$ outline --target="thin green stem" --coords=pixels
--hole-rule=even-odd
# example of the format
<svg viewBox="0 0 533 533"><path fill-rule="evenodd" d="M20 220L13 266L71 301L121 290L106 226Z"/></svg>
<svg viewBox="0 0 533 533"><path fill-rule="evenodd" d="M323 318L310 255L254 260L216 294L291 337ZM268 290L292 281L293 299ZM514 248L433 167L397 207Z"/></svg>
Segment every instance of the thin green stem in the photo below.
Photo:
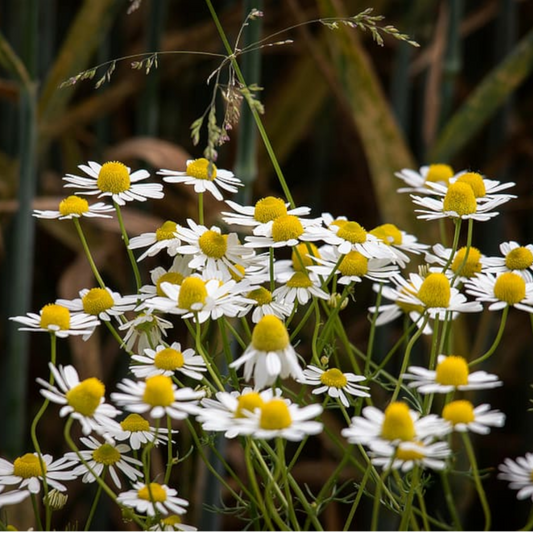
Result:
<svg viewBox="0 0 533 533"><path fill-rule="evenodd" d="M533 508L532 508L527 522L525 526L518 531L531 531L533 528Z"/></svg>
<svg viewBox="0 0 533 533"><path fill-rule="evenodd" d="M456 507L455 502L448 478L448 472L444 471L441 474L442 486L449 512L452 520L453 528L457 531L462 531L461 523Z"/></svg>
<svg viewBox="0 0 533 533"><path fill-rule="evenodd" d="M413 470L410 489L407 495L406 503L402 512L402 517L399 528L399 531L406 531L411 520L412 516L412 505L415 492L416 491L412 488L417 486L419 482L420 472L419 467L420 466L416 465Z"/></svg>
<svg viewBox="0 0 533 533"><path fill-rule="evenodd" d="M194 336L196 341L196 348L198 352L203 358L209 373L216 385L220 391L224 391L225 389L220 380L218 375L215 371L213 367L213 362L204 351L201 341L201 324L196 316L196 331Z"/></svg>
<svg viewBox="0 0 533 533"><path fill-rule="evenodd" d="M120 207L115 201L114 204L115 209L124 244L131 264L135 279L137 291L138 292L141 287L142 283L141 278L136 259L133 252L129 247L129 240L123 219Z"/></svg>
<svg viewBox="0 0 533 533"><path fill-rule="evenodd" d="M458 218L459 219L454 219L454 224L455 228L452 246L449 258L443 268L442 272L445 273L453 262L453 259L457 250L459 241L462 219Z"/></svg>
<svg viewBox="0 0 533 533"><path fill-rule="evenodd" d="M43 529L43 527L40 515L39 508L36 498L36 495L33 493L30 494L31 498L32 506L37 525L39 531L49 531L49 529Z"/></svg>
<svg viewBox="0 0 533 533"><path fill-rule="evenodd" d="M199 224L202 225L204 224L204 193L199 191L198 196L198 202L199 220Z"/></svg>
<svg viewBox="0 0 533 533"><path fill-rule="evenodd" d="M90 250L79 221L75 216L72 220L74 224L80 239L81 243L89 263L94 276L101 288L105 288L106 286L102 278L99 273L98 269L92 257Z"/></svg>
<svg viewBox="0 0 533 533"><path fill-rule="evenodd" d="M90 526L92 522L102 491L103 490L101 485L99 485L92 504L87 520L85 526L84 531L89 531ZM105 467L104 469L104 474L105 472Z"/></svg>
<svg viewBox="0 0 533 533"><path fill-rule="evenodd" d="M348 531L350 527L351 523L359 505L361 499L363 495L366 484L370 475L371 470L367 468L359 486L357 494L351 507L345 522L343 529L343 531Z"/></svg>
<svg viewBox="0 0 533 533"><path fill-rule="evenodd" d="M367 352L367 357L365 363L364 375L367 376L369 372L369 368L372 357L376 327L376 323L377 317L379 313L379 308L381 304L383 284L380 284L377 294L375 309L372 317L368 339Z"/></svg>
<svg viewBox="0 0 533 533"><path fill-rule="evenodd" d="M478 358L468 363L470 367L474 366L482 362L490 357L494 352L499 345L504 331L508 314L509 308L508 304L503 310L500 326L496 337L492 345L487 352Z"/></svg>
<svg viewBox="0 0 533 533"><path fill-rule="evenodd" d="M164 483L168 485L173 465L172 442L172 421L171 417L167 414L167 430L168 434L167 453L167 462L164 480Z"/></svg>

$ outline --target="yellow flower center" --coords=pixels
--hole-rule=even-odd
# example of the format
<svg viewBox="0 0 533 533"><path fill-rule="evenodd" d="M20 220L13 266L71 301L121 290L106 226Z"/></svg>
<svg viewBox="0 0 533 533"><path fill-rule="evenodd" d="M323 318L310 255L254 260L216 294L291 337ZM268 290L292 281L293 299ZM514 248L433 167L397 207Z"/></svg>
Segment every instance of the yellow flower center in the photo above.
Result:
<svg viewBox="0 0 533 533"><path fill-rule="evenodd" d="M512 250L506 255L505 260L506 267L511 270L524 270L532 266L533 262L533 254L528 248L524 247L517 247Z"/></svg>
<svg viewBox="0 0 533 533"><path fill-rule="evenodd" d="M471 186L473 191L476 198L480 198L486 196L486 190L484 181L482 177L479 173L473 172L469 172L461 175L457 180L457 182L465 183Z"/></svg>
<svg viewBox="0 0 533 533"><path fill-rule="evenodd" d="M59 212L61 216L76 215L81 215L89 211L89 205L87 201L83 198L73 195L72 195L60 201L59 208Z"/></svg>
<svg viewBox="0 0 533 533"><path fill-rule="evenodd" d="M474 408L471 402L464 400L457 400L449 403L445 406L442 412L442 417L454 425L462 423L467 424L475 421Z"/></svg>
<svg viewBox="0 0 533 533"><path fill-rule="evenodd" d="M166 489L161 485L157 483L151 483L148 485L146 485L138 490L137 495L141 499L154 502L166 502L167 496Z"/></svg>
<svg viewBox="0 0 533 533"><path fill-rule="evenodd" d="M46 472L46 466L43 460L44 473L39 460L39 459L35 454L28 453L20 457L16 458L13 464L13 475L26 479L43 476Z"/></svg>
<svg viewBox="0 0 533 533"><path fill-rule="evenodd" d="M195 277L187 277L182 281L178 299L178 308L191 310L194 304L205 304L207 296L207 291L205 282L199 278Z"/></svg>
<svg viewBox="0 0 533 533"><path fill-rule="evenodd" d="M253 413L255 409L263 407L264 401L261 397L259 393L255 392L251 392L246 394L242 394L238 399L238 405L235 414L235 418L244 418L246 415L242 412L245 410Z"/></svg>
<svg viewBox="0 0 533 533"><path fill-rule="evenodd" d="M154 364L156 368L163 370L174 370L183 367L184 363L184 358L182 352L169 347L157 352L154 359Z"/></svg>
<svg viewBox="0 0 533 533"><path fill-rule="evenodd" d="M153 407L159 406L164 407L171 405L174 401L174 391L172 385L172 381L170 377L162 375L156 375L146 379L145 384L145 390L143 396L143 402Z"/></svg>
<svg viewBox="0 0 533 533"><path fill-rule="evenodd" d="M106 162L101 168L97 180L97 187L103 192L109 192L113 194L117 194L126 191L130 188L130 177L128 169L125 165L119 162Z"/></svg>
<svg viewBox="0 0 533 533"><path fill-rule="evenodd" d="M121 454L115 447L108 443L104 443L98 448L93 451L92 456L93 460L97 462L107 466L116 464L121 458Z"/></svg>
<svg viewBox="0 0 533 533"><path fill-rule="evenodd" d="M455 212L459 216L463 216L476 213L477 211L477 202L472 188L469 184L462 182L455 182L449 186L443 202L443 208L446 212L451 211Z"/></svg>
<svg viewBox="0 0 533 533"><path fill-rule="evenodd" d="M197 179L209 180L212 181L216 178L217 174L217 169L215 165L204 158L200 158L190 162L186 168L186 174Z"/></svg>
<svg viewBox="0 0 533 533"><path fill-rule="evenodd" d="M406 314L412 312L416 312L420 314L424 313L424 306L405 302L400 300L396 300L397 306ZM401 294L416 296L416 291L412 283L410 286L411 288L402 287L400 291Z"/></svg>
<svg viewBox="0 0 533 533"><path fill-rule="evenodd" d="M174 514L164 518L161 520L162 524L169 526L174 526L178 525L182 523L181 517L178 515Z"/></svg>
<svg viewBox="0 0 533 533"><path fill-rule="evenodd" d="M300 243L294 247L291 255L292 263L293 267L295 271L306 271L306 267L310 266L314 264L313 257L319 258L320 258L320 254L316 246L312 243ZM308 257L311 255L312 257Z"/></svg>
<svg viewBox="0 0 533 533"><path fill-rule="evenodd" d="M395 244L396 245L401 245L403 241L403 237L402 233L395 225L387 223L379 226L370 231L371 234L380 239L385 243L389 245Z"/></svg>
<svg viewBox="0 0 533 533"><path fill-rule="evenodd" d="M386 409L384 413L385 416L382 424L381 433L381 437L387 440L400 440L405 441L412 440L415 436L415 430L414 423L410 414L408 405L402 402L392 402Z"/></svg>
<svg viewBox="0 0 533 533"><path fill-rule="evenodd" d="M92 288L82 298L83 310L88 314L98 316L102 312L110 308L114 305L114 301L111 295L107 290L100 288Z"/></svg>
<svg viewBox="0 0 533 533"><path fill-rule="evenodd" d="M105 385L98 379L93 377L84 380L67 392L65 396L68 403L76 412L88 417L92 416L98 408L105 393Z"/></svg>
<svg viewBox="0 0 533 533"><path fill-rule="evenodd" d="M344 224L340 225L337 234L339 237L353 244L364 243L367 239L367 233L365 229L358 223L353 221L346 221Z"/></svg>
<svg viewBox="0 0 533 533"><path fill-rule="evenodd" d="M415 461L423 459L426 456L422 452L412 449L407 449L399 447L396 451L396 458L403 461ZM420 441L416 443L420 445Z"/></svg>
<svg viewBox="0 0 533 533"><path fill-rule="evenodd" d="M176 285L181 285L184 279L183 275L177 272L167 272L159 277L156 284L156 289L157 295L163 297L167 295L163 292L160 285L164 282L170 283Z"/></svg>
<svg viewBox="0 0 533 533"><path fill-rule="evenodd" d="M261 306L272 302L272 293L264 287L260 287L252 291L247 294L247 298L254 299L257 303L257 305Z"/></svg>
<svg viewBox="0 0 533 533"><path fill-rule="evenodd" d="M40 326L43 329L47 329L51 326L58 326L60 330L68 330L70 326L70 311L66 307L55 304L47 304L41 309Z"/></svg>
<svg viewBox="0 0 533 533"><path fill-rule="evenodd" d="M308 275L303 272L295 272L292 276L287 282L287 286L293 288L307 288L313 286L313 283L310 279Z"/></svg>
<svg viewBox="0 0 533 533"><path fill-rule="evenodd" d="M269 196L259 200L255 205L254 212L254 219L261 223L266 223L281 216L287 215L287 210L285 202L282 199Z"/></svg>
<svg viewBox="0 0 533 533"><path fill-rule="evenodd" d="M150 431L149 422L144 418L140 415L136 413L129 414L123 421L119 422L122 430L130 432L139 432Z"/></svg>
<svg viewBox="0 0 533 533"><path fill-rule="evenodd" d="M339 369L335 368L331 368L324 372L320 377L320 382L324 385L329 387L342 388L347 385L347 379L343 373Z"/></svg>
<svg viewBox="0 0 533 533"><path fill-rule="evenodd" d="M244 278L246 271L246 270L242 265L234 264L233 263L232 268L228 268L232 279L236 281L240 281Z"/></svg>
<svg viewBox="0 0 533 533"><path fill-rule="evenodd" d="M177 231L177 224L172 221L167 221L156 230L156 241L161 241L168 240L176 238L175 232Z"/></svg>
<svg viewBox="0 0 533 533"><path fill-rule="evenodd" d="M494 296L499 300L505 302L510 305L513 305L523 300L526 295L526 287L525 280L520 275L510 272L505 272L497 277L494 287Z"/></svg>
<svg viewBox="0 0 533 533"><path fill-rule="evenodd" d="M298 238L304 233L304 229L298 217L291 215L281 215L275 219L272 226L272 237L275 242L280 242Z"/></svg>
<svg viewBox="0 0 533 533"><path fill-rule="evenodd" d="M199 247L206 256L217 259L221 259L225 254L227 250L227 235L222 235L214 230L207 230L199 237Z"/></svg>
<svg viewBox="0 0 533 533"><path fill-rule="evenodd" d="M450 355L444 359L437 365L435 381L442 385L451 385L455 387L468 384L468 378L469 374L468 365L465 359L459 356Z"/></svg>
<svg viewBox="0 0 533 533"><path fill-rule="evenodd" d="M273 315L265 315L255 326L252 335L252 344L255 349L264 352L274 352L285 349L289 344L289 334L284 324L280 319Z"/></svg>
<svg viewBox="0 0 533 533"><path fill-rule="evenodd" d="M454 174L453 169L449 165L443 164L433 164L429 166L429 168L425 180L427 182L443 182L448 184L450 179Z"/></svg>
<svg viewBox="0 0 533 533"><path fill-rule="evenodd" d="M262 429L273 430L278 430L286 428L290 426L292 422L292 419L287 404L282 399L276 398L264 404L261 408L261 412L259 425Z"/></svg>
<svg viewBox="0 0 533 533"><path fill-rule="evenodd" d="M356 276L360 277L366 275L368 272L368 259L360 253L356 251L352 251L345 255L340 264L338 268L342 275L347 276Z"/></svg>
<svg viewBox="0 0 533 533"><path fill-rule="evenodd" d="M476 248L470 247L468 255L462 269L461 266L465 259L467 247L462 247L457 252L450 267L454 273L469 278L473 277L482 270L481 260L481 252Z"/></svg>
<svg viewBox="0 0 533 533"><path fill-rule="evenodd" d="M424 280L417 294L418 298L429 308L443 308L448 307L451 294L450 283L447 277L441 273L430 273Z"/></svg>

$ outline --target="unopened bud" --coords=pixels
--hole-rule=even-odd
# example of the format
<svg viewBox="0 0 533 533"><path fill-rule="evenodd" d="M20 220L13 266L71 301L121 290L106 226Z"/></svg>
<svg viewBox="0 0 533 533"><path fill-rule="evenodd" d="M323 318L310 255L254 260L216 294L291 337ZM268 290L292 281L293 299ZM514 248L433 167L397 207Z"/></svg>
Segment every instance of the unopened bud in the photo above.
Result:
<svg viewBox="0 0 533 533"><path fill-rule="evenodd" d="M341 310L345 309L348 304L348 298L346 297L342 300L342 295L338 293L332 293L328 299L328 306L333 309L339 308Z"/></svg>
<svg viewBox="0 0 533 533"><path fill-rule="evenodd" d="M68 499L68 495L63 493L56 489L52 489L43 499L44 505L50 507L51 510L56 511L61 510L66 504Z"/></svg>

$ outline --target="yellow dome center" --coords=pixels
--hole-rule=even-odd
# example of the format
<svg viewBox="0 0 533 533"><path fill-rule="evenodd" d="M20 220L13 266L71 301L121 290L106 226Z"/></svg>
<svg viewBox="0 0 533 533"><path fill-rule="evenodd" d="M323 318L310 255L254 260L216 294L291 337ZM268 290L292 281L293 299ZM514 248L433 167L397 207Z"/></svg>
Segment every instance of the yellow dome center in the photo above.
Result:
<svg viewBox="0 0 533 533"><path fill-rule="evenodd" d="M427 308L444 308L448 307L451 295L450 283L447 277L441 273L430 273L424 280L419 290L417 295Z"/></svg>
<svg viewBox="0 0 533 533"><path fill-rule="evenodd" d="M461 268L466 255L467 247L462 247L456 253L451 266L452 271L457 274L469 278L473 277L482 270L481 259L481 252L476 248L470 247L468 255L463 267Z"/></svg>
<svg viewBox="0 0 533 533"><path fill-rule="evenodd" d="M414 449L407 449L399 447L396 451L395 458L404 461L417 461L421 460L426 456L421 452ZM420 445L419 441L416 443Z"/></svg>
<svg viewBox="0 0 533 533"><path fill-rule="evenodd" d="M93 377L84 380L67 392L65 396L68 403L76 412L88 417L93 416L100 404L105 392L105 385L98 379Z"/></svg>
<svg viewBox="0 0 533 533"><path fill-rule="evenodd" d="M382 424L381 433L381 437L391 441L398 440L407 441L412 440L415 436L415 430L414 423L410 414L408 405L402 402L392 402L386 409L384 413L385 416Z"/></svg>
<svg viewBox="0 0 533 533"><path fill-rule="evenodd" d="M289 344L289 334L284 324L280 319L273 315L264 315L261 319L255 326L252 333L252 345L256 350L264 352L274 352L285 349Z"/></svg>
<svg viewBox="0 0 533 533"><path fill-rule="evenodd" d="M347 276L353 276L362 277L368 273L368 259L360 253L356 251L352 251L345 255L340 264L338 268L342 275Z"/></svg>
<svg viewBox="0 0 533 533"><path fill-rule="evenodd" d="M167 347L162 350L157 352L154 359L154 366L159 369L164 370L168 370L173 371L184 366L184 358L182 352L176 350L172 348Z"/></svg>
<svg viewBox="0 0 533 533"><path fill-rule="evenodd" d="M281 216L287 215L287 208L285 203L282 199L269 196L256 202L254 210L254 219L261 223L266 223L273 220Z"/></svg>
<svg viewBox="0 0 533 533"><path fill-rule="evenodd" d="M381 240L388 245L401 245L403 241L403 234L395 225L387 223L379 226L370 231L370 233Z"/></svg>
<svg viewBox="0 0 533 533"><path fill-rule="evenodd" d="M442 182L448 184L450 179L454 174L453 169L449 165L443 164L433 164L429 166L429 168L425 180L427 182Z"/></svg>
<svg viewBox="0 0 533 533"><path fill-rule="evenodd" d="M96 316L110 308L114 305L114 301L110 293L106 289L98 288L92 288L82 298L83 311L88 314Z"/></svg>
<svg viewBox="0 0 533 533"><path fill-rule="evenodd" d="M274 220L272 227L272 237L275 242L281 242L296 239L304 233L304 229L300 220L295 215L281 215Z"/></svg>
<svg viewBox="0 0 533 533"><path fill-rule="evenodd" d="M177 272L167 272L159 277L156 284L156 291L157 295L163 297L167 295L163 292L160 285L164 282L170 283L176 285L181 285L184 279L183 275Z"/></svg>
<svg viewBox="0 0 533 533"><path fill-rule="evenodd" d="M353 221L347 221L346 223L342 224L337 232L337 236L353 244L358 244L366 242L367 238L367 233L365 229L358 223Z"/></svg>
<svg viewBox="0 0 533 533"><path fill-rule="evenodd" d="M301 271L294 273L291 278L287 282L287 286L293 288L308 288L314 285L308 275Z"/></svg>
<svg viewBox="0 0 533 533"><path fill-rule="evenodd" d="M26 479L43 476L46 472L46 465L43 460L44 473L37 455L28 453L20 457L16 458L13 464L13 475Z"/></svg>
<svg viewBox="0 0 533 533"><path fill-rule="evenodd" d="M135 432L141 432L150 431L149 422L144 418L140 415L136 413L129 414L123 421L119 422L122 430L134 433Z"/></svg>
<svg viewBox="0 0 533 533"><path fill-rule="evenodd" d="M280 430L291 426L292 420L287 404L281 399L275 398L264 404L261 408L261 412L259 425L262 429L273 430Z"/></svg>
<svg viewBox="0 0 533 533"><path fill-rule="evenodd" d="M145 390L143 396L143 402L144 402L152 407L168 407L175 401L171 378L163 375L157 375L145 379Z"/></svg>
<svg viewBox="0 0 533 533"><path fill-rule="evenodd" d="M457 180L457 182L465 183L471 186L472 189L476 198L481 198L486 196L486 190L483 178L479 173L473 172L469 172L461 175Z"/></svg>
<svg viewBox="0 0 533 533"><path fill-rule="evenodd" d="M181 517L178 515L173 514L175 515L169 515L169 516L162 519L161 522L165 525L170 526L174 526L178 525L182 523Z"/></svg>
<svg viewBox="0 0 533 533"><path fill-rule="evenodd" d="M443 209L447 212L451 211L457 213L458 216L463 216L473 214L477 212L477 202L472 188L469 184L462 182L455 182L449 186L443 202Z"/></svg>
<svg viewBox="0 0 533 533"><path fill-rule="evenodd" d="M214 230L207 230L199 237L199 247L206 256L216 259L221 259L225 254L227 250L227 235L222 235Z"/></svg>
<svg viewBox="0 0 533 533"><path fill-rule="evenodd" d="M339 369L335 368L331 368L324 372L320 377L320 382L324 385L329 387L342 388L346 386L348 382L345 376Z"/></svg>
<svg viewBox="0 0 533 533"><path fill-rule="evenodd" d="M76 215L81 215L89 211L89 205L87 201L83 198L73 195L72 195L60 201L59 208L59 212L61 216Z"/></svg>
<svg viewBox="0 0 533 533"><path fill-rule="evenodd" d="M128 190L130 187L130 177L128 169L125 165L119 162L108 162L101 166L97 180L97 187L103 192L109 192L113 194L118 194Z"/></svg>
<svg viewBox="0 0 533 533"><path fill-rule="evenodd" d="M197 179L200 179L212 181L216 178L217 174L217 169L215 165L204 158L200 158L190 162L186 168L186 174Z"/></svg>
<svg viewBox="0 0 533 533"><path fill-rule="evenodd" d="M500 274L496 280L494 287L494 296L499 300L505 302L510 305L513 305L523 300L526 295L526 284L524 279L520 275L510 272L505 272L507 273Z"/></svg>
<svg viewBox="0 0 533 533"><path fill-rule="evenodd" d="M424 313L424 306L406 302L399 300L396 300L396 304L403 312L407 314L411 312L416 312L420 314ZM416 291L414 286L410 285L411 288L401 287L400 293L405 295L416 296Z"/></svg>
<svg viewBox="0 0 533 533"><path fill-rule="evenodd" d="M306 267L310 266L314 264L313 257L318 258L320 258L320 254L316 246L312 243L300 243L294 247L291 256L292 264L295 271L306 271ZM312 257L309 257L310 254Z"/></svg>
<svg viewBox="0 0 533 533"><path fill-rule="evenodd" d="M172 221L165 221L163 225L156 229L156 241L160 242L161 241L174 239L176 238L177 224Z"/></svg>
<svg viewBox="0 0 533 533"><path fill-rule="evenodd" d="M192 310L192 307L196 304L201 304L202 307L205 304L207 296L207 291L205 282L199 278L195 277L187 277L182 281L178 298L178 308Z"/></svg>
<svg viewBox="0 0 533 533"><path fill-rule="evenodd" d="M253 413L256 408L260 408L264 405L264 401L261 397L259 393L255 392L252 392L240 395L238 399L238 405L235 414L235 418L243 418L246 416L243 412L244 410Z"/></svg>
<svg viewBox="0 0 533 533"><path fill-rule="evenodd" d="M43 329L47 329L51 326L58 326L60 330L68 330L70 327L70 311L66 307L55 304L47 304L41 309L40 326Z"/></svg>
<svg viewBox="0 0 533 533"><path fill-rule="evenodd" d="M464 400L457 400L449 403L445 406L442 412L442 417L454 425L462 423L463 424L468 424L475 421L474 408L471 402Z"/></svg>
<svg viewBox="0 0 533 533"><path fill-rule="evenodd" d="M510 270L524 270L531 267L533 263L533 254L528 248L524 247L518 247L513 249L506 255L505 260L506 267Z"/></svg>
<svg viewBox="0 0 533 533"><path fill-rule="evenodd" d="M444 359L437 365L436 372L436 382L442 385L450 385L455 387L468 384L468 378L469 374L468 365L465 359L459 356L450 355Z"/></svg>
<svg viewBox="0 0 533 533"><path fill-rule="evenodd" d="M92 456L93 460L97 462L107 466L116 464L121 458L121 454L115 447L108 443L103 443L100 447L93 451Z"/></svg>
<svg viewBox="0 0 533 533"><path fill-rule="evenodd" d="M167 499L167 494L165 488L161 485L157 483L149 483L149 485L146 485L137 491L137 496L141 499L148 501L157 502L165 502Z"/></svg>
<svg viewBox="0 0 533 533"><path fill-rule="evenodd" d="M271 303L272 301L272 293L264 287L260 287L252 291L247 294L247 298L255 300L259 306Z"/></svg>

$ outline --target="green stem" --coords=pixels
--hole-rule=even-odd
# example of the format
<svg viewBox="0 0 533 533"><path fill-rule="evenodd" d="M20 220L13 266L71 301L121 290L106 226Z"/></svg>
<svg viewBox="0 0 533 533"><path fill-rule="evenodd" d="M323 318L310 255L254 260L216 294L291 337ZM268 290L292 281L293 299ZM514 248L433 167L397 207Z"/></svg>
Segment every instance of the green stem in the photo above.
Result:
<svg viewBox="0 0 533 533"><path fill-rule="evenodd" d="M102 278L99 273L98 269L92 257L90 250L79 221L77 217L73 217L72 220L74 224L80 239L83 248L89 263L94 276L101 288L107 288Z"/></svg>
<svg viewBox="0 0 533 533"><path fill-rule="evenodd" d="M220 391L226 391L220 380L217 374L213 368L212 362L207 355L204 350L201 341L201 324L196 316L196 331L195 335L196 344L196 348L198 352L202 357L211 376L216 385Z"/></svg>
<svg viewBox="0 0 533 533"><path fill-rule="evenodd" d="M472 242L473 227L474 219L469 219L468 221L467 240L465 252L463 259L460 265L457 269L450 283L453 287L458 276L462 273L463 269L467 262Z"/></svg>
<svg viewBox="0 0 533 533"><path fill-rule="evenodd" d="M99 485L94 499L85 525L84 531L88 531L95 513L98 504L102 491L103 490L101 485ZM105 473L105 468L104 471Z"/></svg>
<svg viewBox="0 0 533 533"><path fill-rule="evenodd" d="M356 497L350 509L350 511L343 527L343 531L348 531L354 516L364 492L365 487L367 482L370 475L371 469L366 469L364 476L360 483Z"/></svg>
<svg viewBox="0 0 533 533"><path fill-rule="evenodd" d="M525 526L518 531L531 531L533 528L533 508L532 508L527 522Z"/></svg>
<svg viewBox="0 0 533 533"><path fill-rule="evenodd" d="M385 484L385 481L391 469L388 468L383 471L381 476L379 478L379 482L377 485L374 497L371 522L371 531L377 531L379 520L379 512L381 500L381 492L382 488Z"/></svg>
<svg viewBox="0 0 533 533"><path fill-rule="evenodd" d="M374 342L376 327L376 320L379 312L379 308L381 304L383 284L379 284L379 289L377 295L375 310L372 317L369 334L368 340L367 353L367 357L365 363L364 375L367 376L369 372L369 368L372 357Z"/></svg>
<svg viewBox="0 0 533 533"><path fill-rule="evenodd" d="M411 520L412 514L412 506L415 490L412 488L417 486L419 482L419 467L420 466L416 465L413 470L412 479L410 489L407 495L406 503L402 512L402 517L399 528L399 531L406 531Z"/></svg>
<svg viewBox="0 0 533 533"><path fill-rule="evenodd" d="M457 250L459 241L462 219L458 218L459 219L454 219L454 224L455 228L452 246L451 250L450 255L442 271L444 273L446 272L452 263L454 257Z"/></svg>
<svg viewBox="0 0 533 533"><path fill-rule="evenodd" d="M469 365L471 367L476 365L482 362L491 356L494 352L498 346L502 337L505 327L509 309L509 304L503 310L500 326L496 337L492 345L487 352L478 358L470 362Z"/></svg>
<svg viewBox="0 0 533 533"><path fill-rule="evenodd" d="M34 515L36 519L37 526L39 531L45 531L43 528L41 519L39 509L36 498L36 495L33 493L31 493L31 499ZM47 531L50 529L45 530Z"/></svg>
<svg viewBox="0 0 533 533"><path fill-rule="evenodd" d="M167 463L165 475L164 479L164 483L168 485L170 478L171 473L173 464L172 443L172 421L171 417L167 413L167 427L168 433L167 456Z"/></svg>
<svg viewBox="0 0 533 533"><path fill-rule="evenodd" d="M452 519L453 527L456 531L462 531L461 521L458 515L452 491L450 485L447 472L443 471L441 475L443 490L450 515Z"/></svg>
<svg viewBox="0 0 533 533"><path fill-rule="evenodd" d="M199 219L199 223L200 225L204 225L204 197L203 192L199 192L198 195L198 203Z"/></svg>
<svg viewBox="0 0 533 533"><path fill-rule="evenodd" d="M114 205L117 216L117 218L121 231L122 236L133 271L135 279L137 291L138 292L141 287L142 283L140 274L136 260L133 251L129 247L129 240L123 219L120 207L115 201Z"/></svg>

